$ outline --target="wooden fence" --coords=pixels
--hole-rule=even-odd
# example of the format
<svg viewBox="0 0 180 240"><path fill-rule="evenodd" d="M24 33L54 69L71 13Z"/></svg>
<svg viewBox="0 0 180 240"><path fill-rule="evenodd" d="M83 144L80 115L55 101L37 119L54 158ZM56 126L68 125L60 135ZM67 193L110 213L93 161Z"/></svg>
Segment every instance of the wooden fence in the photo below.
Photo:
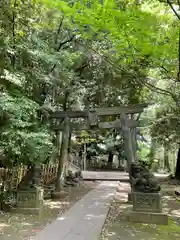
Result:
<svg viewBox="0 0 180 240"><path fill-rule="evenodd" d="M4 182L6 186L8 189L16 189L18 185L21 181L22 179L25 175L27 171L27 167L25 166L21 166L23 167L19 167L17 168L15 167L11 169L5 168L0 168L0 184L2 185Z"/></svg>
<svg viewBox="0 0 180 240"><path fill-rule="evenodd" d="M21 166L19 167L15 167L11 169L4 168L0 168L0 184L1 186L4 182L8 189L16 190L23 177L25 176L27 171L27 167L25 166ZM44 185L46 185L55 180L56 176L57 176L58 166L57 164L53 165L42 165L41 172L41 183Z"/></svg>
<svg viewBox="0 0 180 240"><path fill-rule="evenodd" d="M58 164L54 164L56 165L51 165L45 166L47 165L42 165L41 180L42 184L45 185L46 185L50 183L56 179L58 168Z"/></svg>

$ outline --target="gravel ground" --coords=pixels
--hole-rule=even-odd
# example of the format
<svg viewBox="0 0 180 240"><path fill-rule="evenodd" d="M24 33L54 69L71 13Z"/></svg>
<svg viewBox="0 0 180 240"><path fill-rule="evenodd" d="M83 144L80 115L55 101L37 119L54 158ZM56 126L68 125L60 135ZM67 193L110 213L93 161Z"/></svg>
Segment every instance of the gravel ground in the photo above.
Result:
<svg viewBox="0 0 180 240"><path fill-rule="evenodd" d="M8 213L0 212L0 240L28 240L32 239L35 234L40 231L48 224L52 222L56 218L58 214L62 215L79 200L84 196L90 191L97 186L98 182L82 182L80 186L72 187L64 189L68 194L64 198L60 200L45 200L45 205L43 213L40 217L33 215L28 215Z"/></svg>

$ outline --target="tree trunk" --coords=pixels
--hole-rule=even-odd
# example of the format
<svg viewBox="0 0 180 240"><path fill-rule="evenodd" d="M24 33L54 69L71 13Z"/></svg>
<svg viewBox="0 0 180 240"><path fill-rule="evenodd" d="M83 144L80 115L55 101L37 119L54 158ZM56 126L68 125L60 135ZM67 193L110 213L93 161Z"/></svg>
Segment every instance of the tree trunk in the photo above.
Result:
<svg viewBox="0 0 180 240"><path fill-rule="evenodd" d="M152 138L151 142L150 153L149 152L150 165L149 163L150 167L151 167L154 162L155 158L155 149L156 147L155 142Z"/></svg>
<svg viewBox="0 0 180 240"><path fill-rule="evenodd" d="M63 132L59 131L57 132L56 133L56 140L55 145L56 143L57 152L56 159L55 157L56 163L59 159L60 153L61 153L62 139L62 133Z"/></svg>
<svg viewBox="0 0 180 240"><path fill-rule="evenodd" d="M134 161L138 161L137 156L137 143L136 132L136 128L132 128L130 132L131 132L131 134L132 148L134 157Z"/></svg>
<svg viewBox="0 0 180 240"><path fill-rule="evenodd" d="M113 157L114 155L112 151L109 152L108 162L108 166L112 168L113 161Z"/></svg>
<svg viewBox="0 0 180 240"><path fill-rule="evenodd" d="M164 168L169 171L168 172L172 171L171 170L169 162L169 158L168 153L169 153L169 149L167 145L164 145Z"/></svg>
<svg viewBox="0 0 180 240"><path fill-rule="evenodd" d="M71 151L71 139L72 133L70 133L69 136L68 151L69 154Z"/></svg>
<svg viewBox="0 0 180 240"><path fill-rule="evenodd" d="M83 157L83 161L84 169L86 172L87 166L86 162L87 158L86 147L86 143L84 143L84 148Z"/></svg>
<svg viewBox="0 0 180 240"><path fill-rule="evenodd" d="M125 156L127 160L127 163L128 173L130 170L131 163L135 161L133 152L132 141L132 137L129 127L127 125L128 116L124 114L122 114L120 119L121 119L122 130L124 141L124 148Z"/></svg>
<svg viewBox="0 0 180 240"><path fill-rule="evenodd" d="M69 118L66 118L64 121L64 128L62 140L61 150L59 160L59 164L58 168L57 177L55 185L55 188L57 192L62 190L64 183L64 179L66 172L66 168L68 156L68 151L69 137L70 133Z"/></svg>
<svg viewBox="0 0 180 240"><path fill-rule="evenodd" d="M180 180L180 149L179 147L177 158L176 164L175 177L176 179Z"/></svg>

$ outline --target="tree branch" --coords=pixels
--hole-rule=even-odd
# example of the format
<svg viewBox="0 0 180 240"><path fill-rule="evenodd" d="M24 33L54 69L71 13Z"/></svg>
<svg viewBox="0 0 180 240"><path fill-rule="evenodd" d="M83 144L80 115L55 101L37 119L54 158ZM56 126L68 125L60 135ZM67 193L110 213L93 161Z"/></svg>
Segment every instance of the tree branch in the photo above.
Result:
<svg viewBox="0 0 180 240"><path fill-rule="evenodd" d="M58 42L58 38L61 30L64 18L64 15L61 19L57 32L55 39L55 46L56 46Z"/></svg>
<svg viewBox="0 0 180 240"><path fill-rule="evenodd" d="M75 37L74 34L71 38L60 43L57 49L56 50L57 52L61 50L60 49L62 48L62 46L69 42L71 42L74 38ZM52 67L50 71L50 73L52 73L56 67L58 63L58 60Z"/></svg>
<svg viewBox="0 0 180 240"><path fill-rule="evenodd" d="M179 107L179 102L177 97L171 92L167 90L159 88L148 82L145 82L140 79L139 80L142 84L148 88L153 91L157 91L156 92L166 96L168 95L169 96L174 100L175 104Z"/></svg>
<svg viewBox="0 0 180 240"><path fill-rule="evenodd" d="M57 49L58 52L62 47L64 45L69 42L71 42L74 38L75 37L74 34L71 38L64 41L60 43Z"/></svg>
<svg viewBox="0 0 180 240"><path fill-rule="evenodd" d="M177 0L179 7L180 9L180 0Z"/></svg>
<svg viewBox="0 0 180 240"><path fill-rule="evenodd" d="M171 92L167 90L159 88L148 82L142 81L142 79L139 79L136 75L131 73L132 77L134 77L135 81L138 82L138 81L152 91L154 91L160 94L166 95L167 97L167 95L171 97L174 101L179 108L180 106L180 104L176 96L177 95L175 95ZM103 56L97 51L91 47L88 48L92 50L91 51L97 54L103 59L107 62L112 66L114 67L115 64L110 60L109 59L108 57L104 56ZM115 65L117 71L126 71L126 69L122 67L120 67L116 65L116 67Z"/></svg>
<svg viewBox="0 0 180 240"><path fill-rule="evenodd" d="M152 84L148 82L143 81L142 79L138 80L144 85L154 90L158 93L160 93L164 95L168 95L172 97L173 95L173 99L175 97L170 91L163 89L160 88L155 86Z"/></svg>
<svg viewBox="0 0 180 240"><path fill-rule="evenodd" d="M167 73L169 73L167 69L162 65L163 66L159 66Z"/></svg>
<svg viewBox="0 0 180 240"><path fill-rule="evenodd" d="M167 2L170 7L178 19L180 20L180 16L173 6L172 2L169 0L167 0Z"/></svg>
<svg viewBox="0 0 180 240"><path fill-rule="evenodd" d="M79 72L79 78L86 67L87 68L92 60L92 57L89 61L83 64L82 65L82 66L77 68L76 70L75 68L75 72Z"/></svg>
<svg viewBox="0 0 180 240"><path fill-rule="evenodd" d="M137 76L136 75L131 73L131 74L135 79L137 83L138 81L145 86L151 90L156 91L156 92L167 96L167 95L169 96L175 101L176 105L179 105L177 97L171 92L167 90L159 88L148 82L142 81L142 79L137 78ZM107 62L113 66L115 65L109 60L110 59L105 58L104 58ZM116 66L116 70L122 71L123 70L127 70L122 68L121 68ZM94 51L97 53L102 57L101 54L100 54L99 53L92 49Z"/></svg>

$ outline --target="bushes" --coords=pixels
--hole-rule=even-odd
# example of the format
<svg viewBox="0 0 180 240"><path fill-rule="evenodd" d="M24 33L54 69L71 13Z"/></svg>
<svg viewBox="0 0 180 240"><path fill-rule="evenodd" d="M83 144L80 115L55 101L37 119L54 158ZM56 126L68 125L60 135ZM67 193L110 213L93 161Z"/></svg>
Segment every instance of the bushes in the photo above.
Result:
<svg viewBox="0 0 180 240"><path fill-rule="evenodd" d="M21 95L19 96L10 94L7 92L1 93L0 102L0 111L2 111L4 116L8 116L8 122L4 122L4 127L1 128L0 147L1 153L6 156L3 161L3 165L8 166L23 164L28 164L36 162L36 161L43 162L50 156L53 150L52 135L48 129L47 125L42 125L41 120L37 117L38 104L34 102L26 97Z"/></svg>

